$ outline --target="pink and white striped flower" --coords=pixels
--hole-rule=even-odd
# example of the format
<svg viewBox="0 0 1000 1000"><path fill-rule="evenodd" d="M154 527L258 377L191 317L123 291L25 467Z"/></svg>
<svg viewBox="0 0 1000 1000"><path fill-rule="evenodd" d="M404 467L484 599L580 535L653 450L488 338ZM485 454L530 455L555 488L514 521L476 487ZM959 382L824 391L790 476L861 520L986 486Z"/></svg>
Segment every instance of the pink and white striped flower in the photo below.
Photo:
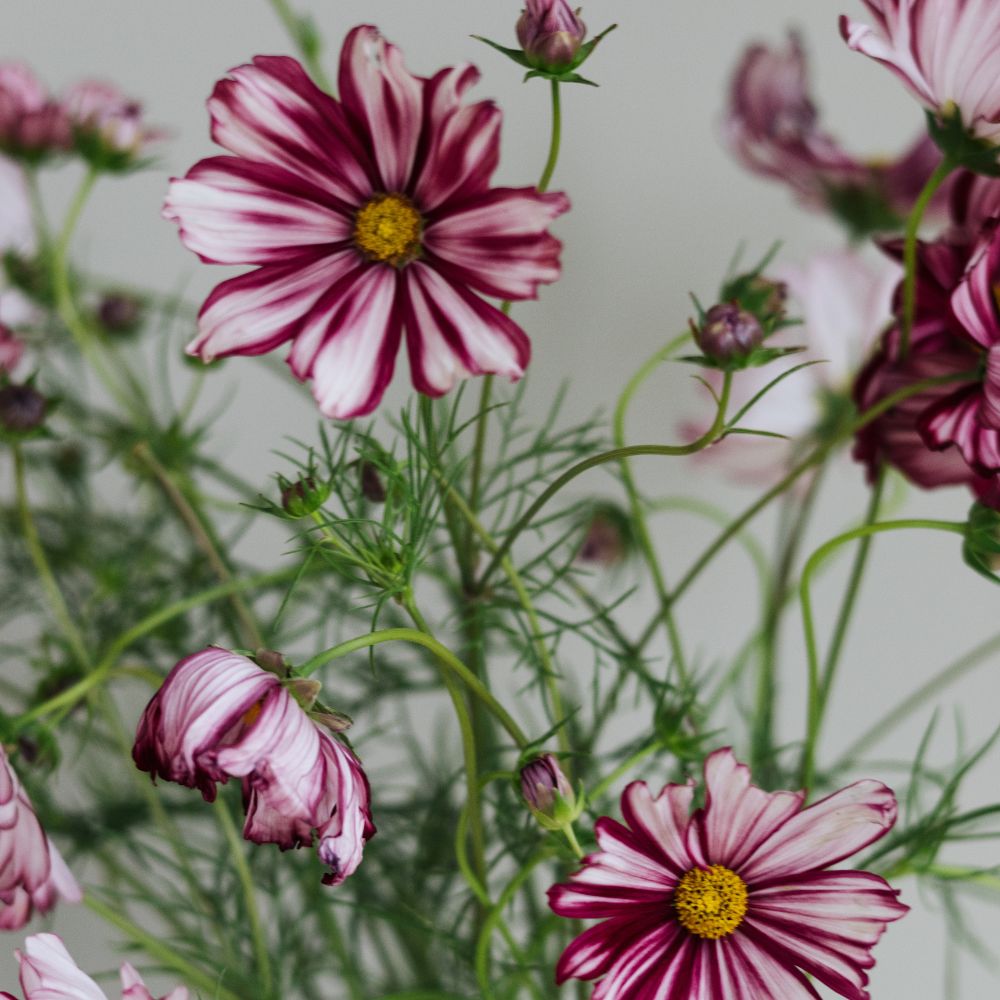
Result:
<svg viewBox="0 0 1000 1000"><path fill-rule="evenodd" d="M962 124L977 138L1000 145L1000 6L993 0L863 0L877 23L873 26L841 16L841 32L848 46L888 66L927 109L944 119L960 112Z"/></svg>
<svg viewBox="0 0 1000 1000"><path fill-rule="evenodd" d="M331 869L322 881L329 885L340 885L361 863L364 842L376 833L370 814L368 781L356 756L304 710L283 681L244 656L211 646L177 663L140 718L132 755L140 770L189 787L197 787L207 801L215 800L217 785L234 776L242 781L246 814L243 837L256 843L277 843L282 850L317 843L319 858Z"/></svg>
<svg viewBox="0 0 1000 1000"><path fill-rule="evenodd" d="M257 265L255 270L219 284L201 309L198 335L187 350L206 361L233 354L263 354L291 340L288 362L297 379L310 380L322 413L344 419L369 413L377 406L391 378L404 328L413 384L422 393L439 397L466 376L493 373L519 379L529 361L530 345L524 331L479 294L514 300L536 297L538 286L558 278L560 244L546 229L568 206L567 197L526 188L489 188L499 157L500 110L490 102L462 105L462 97L479 76L470 64L442 70L427 80L408 73L399 50L368 25L350 31L340 56L339 101L319 90L293 58L259 56L218 83L209 103L213 139L235 155L205 159L171 184L163 214L178 224L182 241L208 263Z"/></svg>
<svg viewBox="0 0 1000 1000"><path fill-rule="evenodd" d="M766 792L750 784L748 767L738 764L729 748L712 753L704 764L706 806L690 814L695 784L668 785L655 798L643 781L627 786L620 801L627 826L605 816L596 822L598 849L569 880L548 890L551 908L563 917L602 920L573 940L558 962L557 981L598 979L592 1000L804 1000L820 998L808 975L848 1000L869 1000L867 971L875 964L871 952L888 924L908 911L884 879L866 872L828 869L886 834L896 821L897 805L892 791L877 781L860 781L804 809L804 793Z"/></svg>
<svg viewBox="0 0 1000 1000"><path fill-rule="evenodd" d="M55 846L44 832L30 801L10 763L4 750L0 744L0 930L12 930L24 926L35 912L48 912L60 898L78 903L82 898L81 890Z"/></svg>
<svg viewBox="0 0 1000 1000"><path fill-rule="evenodd" d="M21 989L25 1000L108 1000L107 996L92 978L80 970L59 937L49 932L30 936L26 939L24 951L15 952L19 963ZM121 967L122 1000L155 1000L135 968L126 962ZM188 1000L189 992L185 987L176 987L159 1000ZM0 991L0 999L17 1000L12 994Z"/></svg>

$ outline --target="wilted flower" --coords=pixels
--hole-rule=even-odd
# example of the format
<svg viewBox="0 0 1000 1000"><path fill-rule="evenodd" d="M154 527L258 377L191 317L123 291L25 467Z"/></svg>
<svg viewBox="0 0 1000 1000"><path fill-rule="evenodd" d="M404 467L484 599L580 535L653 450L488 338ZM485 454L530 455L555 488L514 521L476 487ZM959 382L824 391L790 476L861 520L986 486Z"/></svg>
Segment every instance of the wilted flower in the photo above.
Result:
<svg viewBox="0 0 1000 1000"><path fill-rule="evenodd" d="M78 902L83 898L80 889L61 856L42 828L31 804L0 744L0 930L12 930L24 926L35 911L47 913L60 897L70 902Z"/></svg>
<svg viewBox="0 0 1000 1000"><path fill-rule="evenodd" d="M550 906L562 917L602 920L571 942L557 965L557 981L599 979L594 1000L637 1000L652 997L801 1000L818 995L805 977L810 976L848 1000L869 1000L867 970L875 963L870 953L888 924L908 912L884 879L863 871L826 870L888 833L896 820L897 804L891 789L876 781L860 781L804 809L804 793L766 792L750 784L749 771L725 748L710 755L705 763L706 806L690 815L695 785L667 785L655 799L644 782L633 782L622 794L621 807L627 826L603 816L595 830L599 848L567 882L549 889Z"/></svg>
<svg viewBox="0 0 1000 1000"><path fill-rule="evenodd" d="M144 125L141 104L126 97L114 84L88 80L77 84L69 90L64 101L65 110L71 124L73 137L77 149L86 160L98 168L110 170L121 170L133 166L145 146L160 135Z"/></svg>
<svg viewBox="0 0 1000 1000"><path fill-rule="evenodd" d="M567 0L525 0L526 6L519 19L516 28L518 40L530 65L540 69L556 72L569 68L577 57L586 35L586 27L579 15L579 9L574 11Z"/></svg>
<svg viewBox="0 0 1000 1000"><path fill-rule="evenodd" d="M945 122L959 114L961 125L975 137L992 144L1000 144L1000 6L993 0L864 0L876 22L875 27L841 16L841 32L849 47L886 64L926 108Z"/></svg>
<svg viewBox="0 0 1000 1000"><path fill-rule="evenodd" d="M733 303L723 303L711 307L699 324L692 324L692 330L698 346L707 357L721 363L737 360L748 355L763 343L763 332L760 322L755 315Z"/></svg>
<svg viewBox="0 0 1000 1000"><path fill-rule="evenodd" d="M58 936L50 933L42 933L26 937L24 952L16 951L20 969L20 983L25 1000L109 1000L93 979L80 970ZM142 978L130 963L125 962L121 967L122 1000L154 1000ZM188 1000L189 992L185 987L177 987L160 1000ZM18 1000L12 994L0 991L0 997L10 1000Z"/></svg>
<svg viewBox="0 0 1000 1000"><path fill-rule="evenodd" d="M18 63L0 64L0 150L13 157L36 163L53 153L66 151L69 146L69 125L63 108L50 95L28 67Z"/></svg>
<svg viewBox="0 0 1000 1000"><path fill-rule="evenodd" d="M746 50L733 76L724 132L728 144L743 165L755 173L790 185L808 206L833 211L857 235L899 227L931 174L941 161L941 153L926 134L921 135L914 145L896 160L861 160L845 151L836 139L823 130L809 88L805 53L799 36L792 31L784 50L758 43ZM943 206L946 195L940 191L934 205Z"/></svg>
<svg viewBox="0 0 1000 1000"><path fill-rule="evenodd" d="M197 787L207 801L215 800L217 785L234 776L242 781L246 814L244 837L256 843L276 843L283 849L311 845L317 837L319 858L331 869L322 881L337 886L360 865L364 842L376 833L370 814L368 781L355 755L306 712L280 678L241 655L212 646L177 663L147 707L139 723L132 757L139 769L189 787Z"/></svg>
<svg viewBox="0 0 1000 1000"><path fill-rule="evenodd" d="M30 384L10 384L0 386L0 433L6 432L17 435L30 433L39 429L44 422L48 408L48 402L44 396Z"/></svg>
<svg viewBox="0 0 1000 1000"><path fill-rule="evenodd" d="M463 377L491 373L519 379L528 363L531 345L520 327L474 292L514 300L535 297L539 285L558 278L560 243L545 230L568 206L567 197L526 188L489 188L489 178L498 164L500 112L490 101L463 107L460 99L479 76L471 65L443 70L426 80L405 69L400 51L369 25L350 32L341 55L338 101L319 90L293 58L260 56L219 82L209 102L213 139L236 155L203 160L171 185L163 214L179 224L182 241L208 263L261 265L216 287L200 312L199 334L187 350L206 361L233 354L257 355L292 341L288 362L297 378L310 381L323 414L345 419L372 412L389 384L404 327L413 385L426 395L441 396Z"/></svg>
<svg viewBox="0 0 1000 1000"><path fill-rule="evenodd" d="M24 344L14 333L0 322L0 373L11 374L15 369L23 356Z"/></svg>

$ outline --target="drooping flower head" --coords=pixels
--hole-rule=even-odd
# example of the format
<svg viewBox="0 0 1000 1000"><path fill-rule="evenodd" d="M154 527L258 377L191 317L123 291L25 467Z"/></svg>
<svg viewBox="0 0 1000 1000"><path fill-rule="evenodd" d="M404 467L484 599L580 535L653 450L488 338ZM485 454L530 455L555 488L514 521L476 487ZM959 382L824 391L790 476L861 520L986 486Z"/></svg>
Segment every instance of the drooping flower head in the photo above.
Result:
<svg viewBox="0 0 1000 1000"><path fill-rule="evenodd" d="M900 227L930 175L941 161L941 153L925 133L897 159L861 160L845 151L835 138L822 129L809 86L806 55L800 37L792 31L784 49L757 43L746 50L733 75L724 129L725 140L742 164L752 172L790 185L806 206L834 212L857 235ZM946 193L941 190L933 203L936 208L945 205Z"/></svg>
<svg viewBox="0 0 1000 1000"><path fill-rule="evenodd" d="M75 84L64 97L64 107L71 126L75 146L84 158L101 169L122 170L134 164L146 145L158 138L160 133L147 127L144 123L141 104L125 96L117 86L103 81L88 80Z"/></svg>
<svg viewBox="0 0 1000 1000"><path fill-rule="evenodd" d="M61 856L44 831L25 792L4 751L0 745L0 930L12 930L24 926L35 912L48 912L59 898L78 903L82 898L80 889Z"/></svg>
<svg viewBox="0 0 1000 1000"><path fill-rule="evenodd" d="M993 0L863 0L876 21L874 26L841 16L841 32L849 47L870 56L890 68L921 103L943 121L960 114L962 125L976 138L1000 145L1000 6Z"/></svg>
<svg viewBox="0 0 1000 1000"><path fill-rule="evenodd" d="M92 978L80 970L59 937L48 932L29 936L26 940L24 951L15 952L19 963L21 989L26 1000L108 1000L107 996ZM122 1000L154 1000L142 978L128 962L121 965ZM159 1000L188 1000L189 992L185 987L177 987ZM10 1000L18 1000L12 994L0 991L0 997Z"/></svg>
<svg viewBox="0 0 1000 1000"><path fill-rule="evenodd" d="M0 64L0 150L13 157L36 163L52 154L66 151L69 147L69 124L61 104L52 97L30 69L21 63Z"/></svg>
<svg viewBox="0 0 1000 1000"><path fill-rule="evenodd" d="M187 350L206 361L233 354L261 354L291 341L288 363L299 380L310 380L320 409L327 416L346 419L369 413L377 406L391 378L404 328L413 384L422 393L439 397L466 376L492 373L519 379L529 361L530 345L522 329L479 294L515 300L535 297L539 285L558 278L560 245L546 227L569 206L564 194L541 194L533 188L489 188L489 180L498 163L500 110L490 102L462 105L462 97L479 76L471 65L442 70L427 80L408 73L399 50L368 25L350 31L341 54L338 101L318 89L294 58L260 56L219 82L209 102L213 139L235 155L205 159L171 184L163 214L179 224L181 240L207 263L258 265L257 269L219 284L200 311L198 335Z"/></svg>
<svg viewBox="0 0 1000 1000"><path fill-rule="evenodd" d="M199 789L207 801L215 800L217 785L234 776L242 781L246 818L243 837L256 843L277 843L283 850L318 843L318 856L330 869L323 882L337 886L360 865L364 842L375 834L369 807L370 791L366 776L354 754L323 725L311 718L278 676L241 655L212 646L178 662L146 708L139 723L133 753L136 766L156 777Z"/></svg>
<svg viewBox="0 0 1000 1000"><path fill-rule="evenodd" d="M599 848L567 882L549 889L550 906L562 917L601 920L570 943L557 965L557 982L573 978L597 981L592 1000L688 1000L695 997L716 1000L819 1000L808 975L848 1000L869 1000L867 971L875 964L871 952L887 925L908 912L884 879L866 872L828 869L886 834L896 821L897 805L892 792L877 781L860 781L804 809L803 793L766 792L751 785L748 770L726 748L710 755L705 763L706 806L691 814L695 785L668 785L655 798L643 781L627 786L621 800L624 824L603 816L595 825Z"/></svg>
<svg viewBox="0 0 1000 1000"><path fill-rule="evenodd" d="M580 10L571 8L569 0L525 0L526 5L517 23L516 29L518 40L529 62L536 67L551 71L566 69L572 65L586 36L586 27L580 16Z"/></svg>

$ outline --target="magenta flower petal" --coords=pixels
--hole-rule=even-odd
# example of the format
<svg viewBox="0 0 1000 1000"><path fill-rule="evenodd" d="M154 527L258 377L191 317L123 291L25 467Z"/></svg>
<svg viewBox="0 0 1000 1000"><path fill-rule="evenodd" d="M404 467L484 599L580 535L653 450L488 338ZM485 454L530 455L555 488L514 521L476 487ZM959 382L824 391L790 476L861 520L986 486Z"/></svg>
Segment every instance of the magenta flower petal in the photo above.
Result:
<svg viewBox="0 0 1000 1000"><path fill-rule="evenodd" d="M147 707L139 723L133 756L138 768L182 784L199 787L206 799L214 799L217 785L233 777L241 779L246 813L244 836L255 843L276 843L283 849L311 845L318 836L320 858L332 868L323 881L337 885L358 867L365 841L375 834L370 812L368 780L352 752L305 712L279 677L240 655L210 647L179 662Z"/></svg>
<svg viewBox="0 0 1000 1000"><path fill-rule="evenodd" d="M279 168L234 157L221 156L202 160L183 178L172 180L162 216L178 223L182 242L206 263L229 264L274 264L301 258L308 248L342 243L351 237L352 222L334 203L319 192L311 192Z"/></svg>
<svg viewBox="0 0 1000 1000"><path fill-rule="evenodd" d="M871 951L888 923L908 912L885 881L867 873L820 870L886 834L895 819L896 805L890 791L876 781L859 782L804 810L801 794L762 791L750 784L748 771L724 748L705 761L706 805L689 818L693 787L670 785L654 800L641 782L628 786L621 800L628 827L602 816L595 830L600 847L567 882L549 889L550 907L561 916L605 921L583 932L564 952L557 969L557 979L598 979L593 1000L820 1000L805 975L813 975L847 1000L868 1000L866 971L873 965Z"/></svg>
<svg viewBox="0 0 1000 1000"><path fill-rule="evenodd" d="M335 255L318 254L309 264L299 260L292 264L263 267L223 282L215 288L199 312L199 334L187 345L186 352L207 361L234 354L253 355L264 353L295 337L323 293L345 276L359 270L355 254L348 251ZM293 370L302 380L307 377L312 357L297 371L295 361L305 348L297 345L291 356Z"/></svg>
<svg viewBox="0 0 1000 1000"><path fill-rule="evenodd" d="M423 96L421 83L406 70L400 50L381 36L375 26L363 25L350 31L342 49L339 76L340 97L346 113L370 136L373 158L378 167L381 189L388 192L404 190L413 168L422 124Z"/></svg>
<svg viewBox="0 0 1000 1000"><path fill-rule="evenodd" d="M536 298L539 284L555 281L558 277L561 242L545 233L553 220L569 209L569 200L563 194L540 194L533 189L513 189L497 188L479 197L470 199L428 227L425 236L425 245L434 255L447 263L451 274L484 294L511 299Z"/></svg>
<svg viewBox="0 0 1000 1000"><path fill-rule="evenodd" d="M403 287L403 312L407 329L407 345L413 384L420 391L431 396L439 396L451 389L457 381L470 375L495 374L518 380L530 361L530 342L519 326L497 309L441 274L443 270L418 262L409 267Z"/></svg>
<svg viewBox="0 0 1000 1000"><path fill-rule="evenodd" d="M499 162L501 111L493 102L487 101L463 107L460 102L465 91L479 80L479 72L475 67L467 64L454 68L441 70L425 83L424 100L428 121L430 145L419 171L413 195L427 212L432 212L447 200L459 202L486 191L491 177Z"/></svg>
<svg viewBox="0 0 1000 1000"><path fill-rule="evenodd" d="M939 450L955 445L969 467L979 475L988 476L1000 471L1000 432L985 424L983 417L985 399L980 386L972 385L946 395L923 411L916 426L928 447Z"/></svg>

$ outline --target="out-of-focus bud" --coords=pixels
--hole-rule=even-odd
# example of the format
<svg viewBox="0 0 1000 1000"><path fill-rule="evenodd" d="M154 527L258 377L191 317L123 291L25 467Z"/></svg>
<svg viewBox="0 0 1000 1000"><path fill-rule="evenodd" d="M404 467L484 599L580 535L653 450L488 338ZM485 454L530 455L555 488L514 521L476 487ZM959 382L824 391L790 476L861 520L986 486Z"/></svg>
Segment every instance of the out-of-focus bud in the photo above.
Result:
<svg viewBox="0 0 1000 1000"><path fill-rule="evenodd" d="M745 358L763 343L763 330L760 322L754 314L734 303L723 303L714 306L707 312L699 325L692 324L692 332L699 347L706 356L712 360L723 364Z"/></svg>
<svg viewBox="0 0 1000 1000"><path fill-rule="evenodd" d="M584 537L576 556L578 561L606 568L621 564L627 558L633 542L630 520L622 509L611 503L602 503L595 506L590 515Z"/></svg>
<svg viewBox="0 0 1000 1000"><path fill-rule="evenodd" d="M12 331L0 323L0 373L11 374L20 362L24 351L24 344Z"/></svg>
<svg viewBox="0 0 1000 1000"><path fill-rule="evenodd" d="M141 323L143 315L143 303L138 297L124 292L110 292L103 296L97 308L97 318L104 331L113 335L127 336L136 332Z"/></svg>
<svg viewBox="0 0 1000 1000"><path fill-rule="evenodd" d="M52 154L66 151L69 147L69 125L62 107L51 98L41 83L25 65L14 63L0 64L0 149L12 157L33 164L39 163Z"/></svg>
<svg viewBox="0 0 1000 1000"><path fill-rule="evenodd" d="M66 96L64 106L72 131L74 145L81 156L98 169L115 172L126 170L135 166L145 146L159 137L159 133L148 129L143 121L141 104L129 99L114 85L98 81L84 81L72 87Z"/></svg>
<svg viewBox="0 0 1000 1000"><path fill-rule="evenodd" d="M971 507L966 525L963 549L963 556L967 564L981 574L996 582L1000 581L1000 511L978 502Z"/></svg>
<svg viewBox="0 0 1000 1000"><path fill-rule="evenodd" d="M0 431L13 436L27 435L41 428L44 422L48 408L48 402L45 397L30 384L10 384L0 387Z"/></svg>
<svg viewBox="0 0 1000 1000"><path fill-rule="evenodd" d="M331 491L330 485L319 480L310 474L301 477L293 483L282 476L277 477L281 491L281 504L286 514L293 518L305 517L317 511L327 500Z"/></svg>
<svg viewBox="0 0 1000 1000"><path fill-rule="evenodd" d="M586 27L580 16L580 10L573 10L567 0L525 0L526 6L517 24L517 37L528 63L533 67L550 72L561 72L574 65L586 35Z"/></svg>
<svg viewBox="0 0 1000 1000"><path fill-rule="evenodd" d="M386 489L378 470L372 462L362 459L360 463L360 469L359 473L361 494L370 502L378 504L385 503L387 496Z"/></svg>
<svg viewBox="0 0 1000 1000"><path fill-rule="evenodd" d="M554 755L547 753L532 759L522 767L520 773L520 788L525 802L540 825L551 831L559 830L571 824L579 817L583 807L583 796L578 798Z"/></svg>

